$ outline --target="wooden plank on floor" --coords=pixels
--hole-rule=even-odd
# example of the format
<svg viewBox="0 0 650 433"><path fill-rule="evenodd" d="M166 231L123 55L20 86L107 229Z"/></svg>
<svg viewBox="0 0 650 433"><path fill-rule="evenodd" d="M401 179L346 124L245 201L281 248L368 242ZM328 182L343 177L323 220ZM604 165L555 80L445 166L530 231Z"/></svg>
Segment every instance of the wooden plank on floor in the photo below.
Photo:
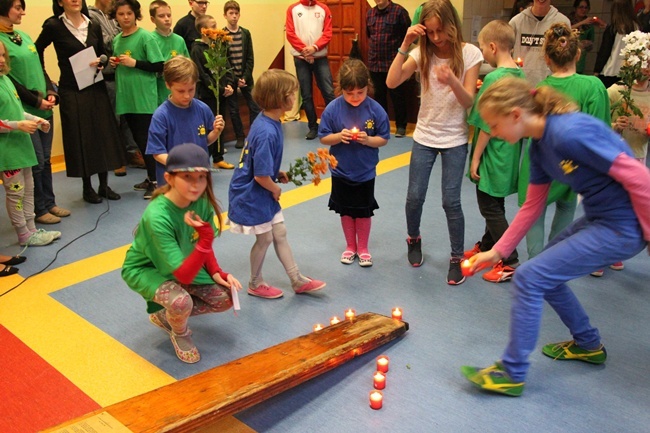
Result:
<svg viewBox="0 0 650 433"><path fill-rule="evenodd" d="M354 358L368 352L401 336L408 330L408 324L376 313L364 313L351 320L327 327L320 331L304 335L149 392L99 410L51 429L47 432L62 432L102 414L108 414L133 433L155 432L193 432L212 425L222 418L239 412L337 367Z"/></svg>

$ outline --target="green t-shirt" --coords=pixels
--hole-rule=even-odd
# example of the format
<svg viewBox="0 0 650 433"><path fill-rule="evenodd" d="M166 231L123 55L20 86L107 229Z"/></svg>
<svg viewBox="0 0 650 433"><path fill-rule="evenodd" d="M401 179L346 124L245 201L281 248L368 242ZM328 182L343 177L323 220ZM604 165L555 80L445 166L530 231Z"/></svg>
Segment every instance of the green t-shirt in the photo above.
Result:
<svg viewBox="0 0 650 433"><path fill-rule="evenodd" d="M156 74L139 69L118 65L115 75L116 81L116 111L117 115L126 114L153 114L158 106L158 99ZM155 63L165 61L156 41L150 32L139 27L134 33L126 37L120 33L113 39L113 56L125 54L135 59Z"/></svg>
<svg viewBox="0 0 650 433"><path fill-rule="evenodd" d="M538 84L538 87L549 86L569 97L578 105L580 111L600 119L611 127L610 103L607 90L599 78L594 76L577 74L565 77L548 76ZM518 200L520 207L525 200L526 193L530 177L529 140L526 144L520 170ZM559 200L568 201L575 199L576 195L568 185L553 180L547 199L547 205Z"/></svg>
<svg viewBox="0 0 650 433"><path fill-rule="evenodd" d="M194 211L202 220L211 222L216 235L218 231L214 223L214 211L207 198L202 197L185 208L179 208L165 196L161 195L152 200L145 210L136 231L135 238L126 255L122 270L122 277L128 286L142 296L147 302L147 312L152 313L163 308L158 304L152 301L156 291L165 281L176 280L173 273L193 251L198 240L198 233L184 222L184 216L187 211ZM197 285L214 284L214 280L203 267L191 283Z"/></svg>
<svg viewBox="0 0 650 433"><path fill-rule="evenodd" d="M29 90L35 90L41 93L43 99L46 98L47 92L45 78L40 60L36 49L34 43L26 33L14 29L14 33L20 35L23 42L19 45L10 41L10 35L0 32L0 39L4 44L9 54L11 65L10 77ZM39 109L23 103L24 111L42 118L51 118L52 112Z"/></svg>
<svg viewBox="0 0 650 433"><path fill-rule="evenodd" d="M475 182L471 177L469 169L467 175L481 191L494 197L504 197L517 192L517 184L521 151L521 142L511 144L499 138L491 137L481 157L479 168L480 180ZM472 147L470 151L470 161L471 161L480 130L490 134L489 126L482 119L478 110L478 101L484 90L505 76L513 76L525 79L525 73L519 68L506 68L500 67L486 75L479 91L475 98L474 103L467 120L469 124L475 127Z"/></svg>
<svg viewBox="0 0 650 433"><path fill-rule="evenodd" d="M181 55L189 58L190 56L183 38L173 32L167 36L162 35L158 31L154 30L151 32L156 41L161 52L165 62L170 59L178 55ZM162 74L157 74L157 83L158 105L162 104L168 97L170 93L165 84Z"/></svg>
<svg viewBox="0 0 650 433"><path fill-rule="evenodd" d="M38 163L34 149L29 134L18 130L13 130L7 133L0 133L0 171L4 171L20 169L27 167L32 167ZM14 85L8 77L4 75L0 75L0 120L13 121L25 120L24 111Z"/></svg>

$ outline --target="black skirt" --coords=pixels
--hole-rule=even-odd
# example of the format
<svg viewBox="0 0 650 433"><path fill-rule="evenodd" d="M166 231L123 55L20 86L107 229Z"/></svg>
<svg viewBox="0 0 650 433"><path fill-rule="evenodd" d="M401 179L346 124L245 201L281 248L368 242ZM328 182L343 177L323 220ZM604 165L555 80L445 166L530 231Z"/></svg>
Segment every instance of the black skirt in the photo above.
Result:
<svg viewBox="0 0 650 433"><path fill-rule="evenodd" d="M86 177L99 173L111 171L125 165L125 147L120 136L115 116L104 83L101 82L81 90L66 88L59 88L62 136L67 177Z"/></svg>
<svg viewBox="0 0 650 433"><path fill-rule="evenodd" d="M332 189L329 201L329 209L343 216L349 216L353 218L368 218L374 216L374 210L379 208L378 204L374 196L375 177L365 182L354 182L338 176L332 176Z"/></svg>

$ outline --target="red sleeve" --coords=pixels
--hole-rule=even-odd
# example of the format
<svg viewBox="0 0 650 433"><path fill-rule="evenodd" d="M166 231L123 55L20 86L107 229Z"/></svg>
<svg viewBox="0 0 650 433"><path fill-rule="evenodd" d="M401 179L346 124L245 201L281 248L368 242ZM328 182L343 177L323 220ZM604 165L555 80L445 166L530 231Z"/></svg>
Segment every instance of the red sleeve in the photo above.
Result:
<svg viewBox="0 0 650 433"><path fill-rule="evenodd" d="M633 209L636 214L640 224L646 241L650 241L650 170L637 160L624 153L620 153L613 162L608 173L613 179L620 183L629 194Z"/></svg>
<svg viewBox="0 0 650 433"><path fill-rule="evenodd" d="M205 264L206 269L211 277L212 276L217 273L226 281L229 274L223 271L220 267L214 254L210 254L206 259Z"/></svg>
<svg viewBox="0 0 650 433"><path fill-rule="evenodd" d="M285 25L285 30L287 39L294 49L301 51L305 47L305 43L296 35L293 19L293 10L299 3L290 6L287 10Z"/></svg>
<svg viewBox="0 0 650 433"><path fill-rule="evenodd" d="M325 13L325 20L323 26L323 32L320 38L315 43L319 51L326 47L330 42L332 38L333 32L332 17L331 12L327 6L321 2L317 2L318 6L322 7Z"/></svg>
<svg viewBox="0 0 650 433"><path fill-rule="evenodd" d="M212 248L212 244L214 237L214 232L211 225L208 223L204 223L201 227L195 228L199 235L199 239L193 251L173 273L173 274L181 284L190 284L194 279L208 258L210 256L214 256Z"/></svg>
<svg viewBox="0 0 650 433"><path fill-rule="evenodd" d="M527 191L526 198L524 203L508 228L493 248L498 252L501 257L508 257L516 247L543 212L546 206L546 201L551 184L529 184Z"/></svg>

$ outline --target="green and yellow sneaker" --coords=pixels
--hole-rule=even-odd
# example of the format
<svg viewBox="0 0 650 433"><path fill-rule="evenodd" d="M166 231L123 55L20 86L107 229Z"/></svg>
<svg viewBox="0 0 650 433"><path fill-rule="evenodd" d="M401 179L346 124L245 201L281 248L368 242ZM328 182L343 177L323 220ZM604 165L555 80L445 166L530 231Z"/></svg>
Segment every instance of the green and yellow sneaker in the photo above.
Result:
<svg viewBox="0 0 650 433"><path fill-rule="evenodd" d="M545 345L542 349L543 354L556 360L577 360L594 364L600 364L604 363L607 357L607 353L602 343L599 348L594 350L588 350L581 348L572 340L572 341L563 342Z"/></svg>
<svg viewBox="0 0 650 433"><path fill-rule="evenodd" d="M525 382L516 382L511 379L499 361L493 365L482 370L477 367L465 366L461 367L461 373L471 382L478 387L487 391L516 397L521 395L524 388Z"/></svg>

